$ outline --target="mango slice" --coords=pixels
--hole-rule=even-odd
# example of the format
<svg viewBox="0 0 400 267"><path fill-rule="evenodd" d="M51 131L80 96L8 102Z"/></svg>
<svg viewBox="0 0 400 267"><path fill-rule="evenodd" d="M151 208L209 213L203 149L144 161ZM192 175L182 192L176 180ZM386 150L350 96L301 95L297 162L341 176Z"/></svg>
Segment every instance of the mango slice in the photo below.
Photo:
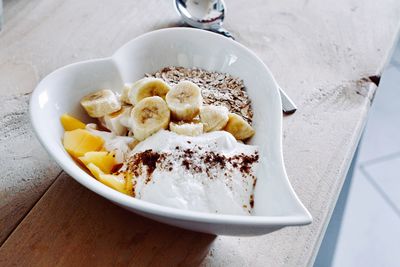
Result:
<svg viewBox="0 0 400 267"><path fill-rule="evenodd" d="M94 151L98 151L102 149L104 142L102 138L93 134L86 130L82 129L76 129L71 131L66 131L64 134L63 143L64 147L71 156L78 158L84 156L86 152Z"/></svg>
<svg viewBox="0 0 400 267"><path fill-rule="evenodd" d="M91 172L95 178L104 184L120 192L126 194L130 196L132 191L128 190L127 185L127 181L132 179L127 179L132 177L129 176L129 177L121 173L117 175L111 174L106 174L98 167L92 163L88 163L87 167Z"/></svg>
<svg viewBox="0 0 400 267"><path fill-rule="evenodd" d="M61 123L65 131L71 131L77 129L85 129L86 125L82 122L79 120L68 114L63 114L60 118Z"/></svg>
<svg viewBox="0 0 400 267"><path fill-rule="evenodd" d="M132 177L132 173L126 173L125 176L125 182L126 180L125 188L126 194L131 196L135 197L134 192L134 186Z"/></svg>
<svg viewBox="0 0 400 267"><path fill-rule="evenodd" d="M79 158L86 166L90 163L92 163L101 169L101 171L107 174L110 174L112 169L116 164L115 159L115 154L110 152L104 151L89 151L91 152L86 152L84 156Z"/></svg>

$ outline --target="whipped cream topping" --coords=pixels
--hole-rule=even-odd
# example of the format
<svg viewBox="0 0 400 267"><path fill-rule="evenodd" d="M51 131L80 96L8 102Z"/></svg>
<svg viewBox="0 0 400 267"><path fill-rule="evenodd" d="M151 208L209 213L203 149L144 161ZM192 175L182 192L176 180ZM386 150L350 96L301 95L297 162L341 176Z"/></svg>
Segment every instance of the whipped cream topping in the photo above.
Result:
<svg viewBox="0 0 400 267"><path fill-rule="evenodd" d="M161 130L137 145L131 152L121 172L127 169L133 173L134 197L154 203L166 206L195 211L227 214L250 215L253 205L253 194L256 181L255 172L258 164L259 156L257 147L238 143L230 133L223 131L216 131L193 137L179 135L169 131Z"/></svg>

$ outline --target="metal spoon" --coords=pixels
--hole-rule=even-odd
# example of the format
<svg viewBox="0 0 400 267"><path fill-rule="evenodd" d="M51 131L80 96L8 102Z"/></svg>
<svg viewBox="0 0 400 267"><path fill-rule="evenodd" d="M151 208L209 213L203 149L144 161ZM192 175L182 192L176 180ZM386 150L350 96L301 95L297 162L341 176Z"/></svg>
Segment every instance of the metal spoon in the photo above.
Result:
<svg viewBox="0 0 400 267"><path fill-rule="evenodd" d="M223 0L175 0L175 4L178 12L181 16L184 22L193 27L212 31L223 35L230 38L234 39L234 37L222 26L225 15L225 4ZM282 103L282 108L283 112L287 114L291 114L295 112L297 108L293 101L289 98L283 90L279 87L280 94Z"/></svg>

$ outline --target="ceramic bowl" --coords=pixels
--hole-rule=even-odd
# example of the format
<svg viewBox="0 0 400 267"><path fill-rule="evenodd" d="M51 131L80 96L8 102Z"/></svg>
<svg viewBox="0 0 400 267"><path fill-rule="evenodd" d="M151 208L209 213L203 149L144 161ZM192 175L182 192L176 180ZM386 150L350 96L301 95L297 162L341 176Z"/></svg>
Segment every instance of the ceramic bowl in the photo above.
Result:
<svg viewBox="0 0 400 267"><path fill-rule="evenodd" d="M170 28L147 33L127 43L110 57L80 62L60 68L47 76L38 85L31 96L30 107L30 114L33 127L41 143L47 151L68 174L84 186L127 210L161 222L191 230L222 235L262 235L287 226L302 225L309 224L313 219L296 195L290 184L284 167L282 151L282 120L281 103L277 85L271 73L264 63L251 51L237 42L211 32L188 28ZM119 91L125 82L132 82L141 78L146 73L154 72L166 66L200 67L207 70L228 73L243 79L252 102L254 113L254 127L257 133L250 142L260 147L260 168L257 174L258 179L254 195L255 199L254 214L250 216L222 215L176 209L150 203L122 194L101 183L89 175L75 163L62 146L63 129L58 119L64 113L69 113L85 121L89 120L78 103L81 97L100 88L108 88Z"/></svg>

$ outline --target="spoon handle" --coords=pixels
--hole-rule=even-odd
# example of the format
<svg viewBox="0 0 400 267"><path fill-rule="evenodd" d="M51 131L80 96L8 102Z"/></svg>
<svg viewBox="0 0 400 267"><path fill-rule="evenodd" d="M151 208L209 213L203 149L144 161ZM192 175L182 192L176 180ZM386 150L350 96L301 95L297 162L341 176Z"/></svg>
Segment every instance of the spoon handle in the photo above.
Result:
<svg viewBox="0 0 400 267"><path fill-rule="evenodd" d="M279 89L282 105L282 109L285 114L290 114L294 113L297 109L296 105L295 104L283 90L283 89L279 87ZM223 35L234 40L236 40L235 39L231 33L227 30L222 27L220 27L211 30L215 32Z"/></svg>
<svg viewBox="0 0 400 267"><path fill-rule="evenodd" d="M211 30L217 33L224 35L224 36L232 39L235 40L235 39L231 33L227 30L221 27L219 27L216 29Z"/></svg>
<svg viewBox="0 0 400 267"><path fill-rule="evenodd" d="M279 91L281 99L282 105L282 109L285 114L290 114L294 113L297 109L296 105L295 104L288 96L283 90L283 89L279 87Z"/></svg>

